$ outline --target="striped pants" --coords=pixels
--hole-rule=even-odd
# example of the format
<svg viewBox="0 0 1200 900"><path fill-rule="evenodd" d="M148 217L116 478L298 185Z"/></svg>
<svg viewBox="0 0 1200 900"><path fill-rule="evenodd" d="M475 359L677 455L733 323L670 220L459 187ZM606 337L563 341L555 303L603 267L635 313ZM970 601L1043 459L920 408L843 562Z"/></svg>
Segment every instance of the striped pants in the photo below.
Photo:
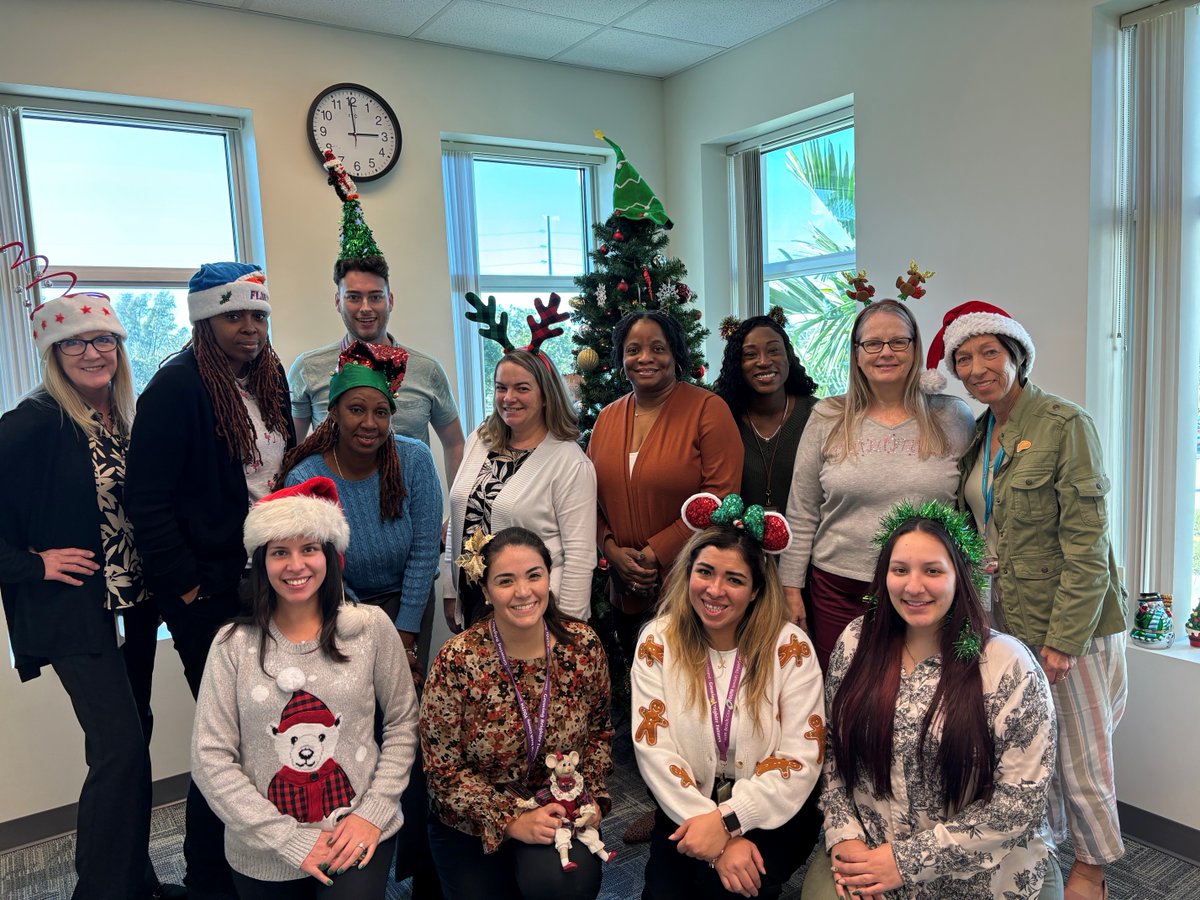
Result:
<svg viewBox="0 0 1200 900"><path fill-rule="evenodd" d="M1075 665L1066 678L1050 687L1055 706L1058 735L1057 763L1048 795L1048 819L1053 838L1057 843L1070 834L1078 861L1101 866L1123 857L1125 849L1120 830L1115 787L1112 735L1122 717L1127 696L1126 637L1124 632L1093 638L1088 653L1075 659ZM992 618L997 629L1007 631L998 596L993 596ZM1040 645L1030 645L1035 656L1040 660ZM993 594L999 592L993 581Z"/></svg>

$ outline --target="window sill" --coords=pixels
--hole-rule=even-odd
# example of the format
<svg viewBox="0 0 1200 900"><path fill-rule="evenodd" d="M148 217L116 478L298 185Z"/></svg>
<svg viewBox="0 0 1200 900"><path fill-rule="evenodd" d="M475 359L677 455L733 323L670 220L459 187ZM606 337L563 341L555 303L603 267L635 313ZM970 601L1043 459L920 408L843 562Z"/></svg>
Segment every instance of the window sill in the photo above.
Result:
<svg viewBox="0 0 1200 900"><path fill-rule="evenodd" d="M1200 647L1195 647L1191 645L1186 633L1179 635L1171 646L1165 648L1153 649L1141 646L1129 640L1127 645L1128 649L1138 653L1183 660L1191 663L1200 664Z"/></svg>

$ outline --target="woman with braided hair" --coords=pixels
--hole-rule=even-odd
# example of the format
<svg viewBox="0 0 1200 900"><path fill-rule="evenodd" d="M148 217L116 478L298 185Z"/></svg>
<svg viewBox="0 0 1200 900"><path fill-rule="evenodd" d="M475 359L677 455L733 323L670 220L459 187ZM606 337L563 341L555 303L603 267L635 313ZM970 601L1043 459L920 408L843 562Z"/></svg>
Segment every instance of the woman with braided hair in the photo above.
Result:
<svg viewBox="0 0 1200 900"><path fill-rule="evenodd" d="M247 559L241 531L250 505L270 491L270 483L294 437L285 373L268 339L269 296L262 271L250 264L228 262L203 265L191 280L187 300L193 329L190 344L163 364L140 397L128 455L126 503L144 565L145 580L174 639L193 697L198 693L209 646L219 626L239 612ZM235 897L223 846L223 827L193 783L189 792L185 851L188 889L216 897Z"/></svg>

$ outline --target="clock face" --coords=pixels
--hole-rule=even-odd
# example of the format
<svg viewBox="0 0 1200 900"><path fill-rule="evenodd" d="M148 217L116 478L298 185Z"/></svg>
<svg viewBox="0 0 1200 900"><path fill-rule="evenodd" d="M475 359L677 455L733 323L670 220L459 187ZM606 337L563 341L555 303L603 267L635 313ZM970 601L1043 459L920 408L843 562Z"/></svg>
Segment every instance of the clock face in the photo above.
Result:
<svg viewBox="0 0 1200 900"><path fill-rule="evenodd" d="M344 83L325 89L312 103L308 116L310 142L319 160L325 149L331 149L337 154L349 175L357 181L369 181L385 175L398 161L401 149L401 131L395 115L386 102L374 92L360 85Z"/></svg>

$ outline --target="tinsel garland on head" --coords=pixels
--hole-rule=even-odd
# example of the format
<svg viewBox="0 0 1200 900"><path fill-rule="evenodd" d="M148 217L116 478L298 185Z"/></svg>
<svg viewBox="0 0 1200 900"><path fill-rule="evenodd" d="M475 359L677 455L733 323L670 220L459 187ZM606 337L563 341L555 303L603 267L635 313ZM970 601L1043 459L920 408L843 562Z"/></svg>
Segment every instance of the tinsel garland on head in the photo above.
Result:
<svg viewBox="0 0 1200 900"><path fill-rule="evenodd" d="M382 256L370 228L366 223L359 199L344 201L343 208L341 230L341 250L338 259L356 259Z"/></svg>
<svg viewBox="0 0 1200 900"><path fill-rule="evenodd" d="M973 582L980 594L987 589L987 577L981 566L985 553L985 541L974 528L966 512L960 512L945 504L935 501L928 501L918 507L909 501L901 501L893 506L882 518L872 543L882 549L901 525L910 519L917 518L935 521L942 526L954 544L967 560Z"/></svg>

